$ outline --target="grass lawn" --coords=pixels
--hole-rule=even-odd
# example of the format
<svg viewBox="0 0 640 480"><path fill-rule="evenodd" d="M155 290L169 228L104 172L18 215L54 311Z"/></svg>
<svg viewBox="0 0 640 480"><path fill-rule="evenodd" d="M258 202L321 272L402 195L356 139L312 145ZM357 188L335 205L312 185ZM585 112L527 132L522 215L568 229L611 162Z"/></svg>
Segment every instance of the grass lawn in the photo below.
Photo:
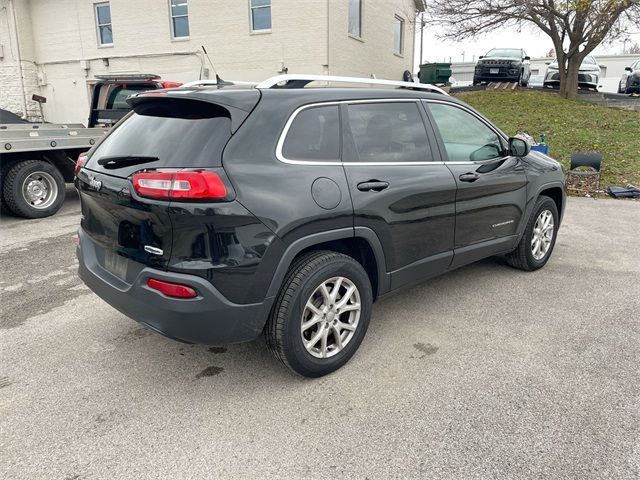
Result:
<svg viewBox="0 0 640 480"><path fill-rule="evenodd" d="M550 149L549 155L563 163L568 170L571 152L580 152L596 151L604 155L601 173L601 187L612 185L626 186L627 184L640 185L640 113L607 108L580 101L565 100L554 94L531 91L499 92L478 91L455 95L485 115L508 135L514 135L520 130L527 132L538 140L541 132L545 133Z"/></svg>

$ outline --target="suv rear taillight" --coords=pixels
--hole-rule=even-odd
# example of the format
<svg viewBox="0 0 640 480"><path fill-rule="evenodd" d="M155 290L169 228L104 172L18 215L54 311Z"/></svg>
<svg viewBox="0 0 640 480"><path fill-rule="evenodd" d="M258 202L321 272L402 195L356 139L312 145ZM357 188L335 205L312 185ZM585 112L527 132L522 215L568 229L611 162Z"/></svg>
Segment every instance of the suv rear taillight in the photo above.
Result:
<svg viewBox="0 0 640 480"><path fill-rule="evenodd" d="M182 171L173 171L160 170L135 173L131 178L136 192L139 196L148 198L170 200L229 200L231 196L226 184L221 175L215 172L206 170Z"/></svg>
<svg viewBox="0 0 640 480"><path fill-rule="evenodd" d="M74 176L76 176L86 163L88 157L87 152L82 152L84 153L80 153L76 162L74 169Z"/></svg>

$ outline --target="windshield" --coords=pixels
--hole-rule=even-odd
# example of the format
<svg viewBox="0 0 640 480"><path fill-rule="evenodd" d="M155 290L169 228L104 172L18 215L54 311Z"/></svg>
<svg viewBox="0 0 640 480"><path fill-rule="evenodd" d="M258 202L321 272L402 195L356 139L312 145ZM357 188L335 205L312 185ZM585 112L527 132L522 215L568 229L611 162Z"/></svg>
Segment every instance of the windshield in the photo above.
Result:
<svg viewBox="0 0 640 480"><path fill-rule="evenodd" d="M502 57L517 58L517 59L521 58L521 49L492 49L484 56L489 58L494 57Z"/></svg>
<svg viewBox="0 0 640 480"><path fill-rule="evenodd" d="M594 57L590 56L586 56L582 63L585 64L596 65L597 63Z"/></svg>

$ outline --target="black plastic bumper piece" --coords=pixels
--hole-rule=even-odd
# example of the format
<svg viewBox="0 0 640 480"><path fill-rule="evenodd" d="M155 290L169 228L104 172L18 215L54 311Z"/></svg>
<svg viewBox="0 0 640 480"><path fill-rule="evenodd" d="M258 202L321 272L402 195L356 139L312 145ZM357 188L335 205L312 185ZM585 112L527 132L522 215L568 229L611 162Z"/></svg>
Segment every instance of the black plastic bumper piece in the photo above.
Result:
<svg viewBox="0 0 640 480"><path fill-rule="evenodd" d="M183 342L216 345L249 341L255 339L263 330L273 299L268 297L263 303L249 304L237 304L230 302L206 280L197 276L168 272L150 268L142 268L133 283L128 284L105 269L98 263L96 249L100 247L81 229L78 233L80 241L77 253L79 261L79 276L90 289L109 304L127 316L166 336ZM180 299L168 297L146 285L149 278L188 285L196 289L198 296L193 299Z"/></svg>

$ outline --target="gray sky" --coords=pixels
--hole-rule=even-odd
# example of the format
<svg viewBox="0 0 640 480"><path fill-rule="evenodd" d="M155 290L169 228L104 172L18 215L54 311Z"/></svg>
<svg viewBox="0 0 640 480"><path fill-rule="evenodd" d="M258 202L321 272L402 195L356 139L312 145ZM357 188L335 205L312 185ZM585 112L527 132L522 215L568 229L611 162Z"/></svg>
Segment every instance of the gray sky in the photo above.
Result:
<svg viewBox="0 0 640 480"><path fill-rule="evenodd" d="M551 40L547 35L532 28L527 28L519 32L515 29L509 29L498 31L473 39L469 39L458 42L442 41L437 38L437 33L433 26L426 26L424 31L423 56L425 61L434 62L448 61L451 56L453 62L461 62L463 58L463 51L465 61L472 61L474 54L476 59L494 47L506 47L523 48L532 57L544 57L553 46ZM607 45L602 45L596 49L595 54L618 54L623 52L623 43L619 40ZM640 44L640 32L630 36L631 41ZM419 39L417 40L418 50L416 54L416 65L418 61L419 49Z"/></svg>

